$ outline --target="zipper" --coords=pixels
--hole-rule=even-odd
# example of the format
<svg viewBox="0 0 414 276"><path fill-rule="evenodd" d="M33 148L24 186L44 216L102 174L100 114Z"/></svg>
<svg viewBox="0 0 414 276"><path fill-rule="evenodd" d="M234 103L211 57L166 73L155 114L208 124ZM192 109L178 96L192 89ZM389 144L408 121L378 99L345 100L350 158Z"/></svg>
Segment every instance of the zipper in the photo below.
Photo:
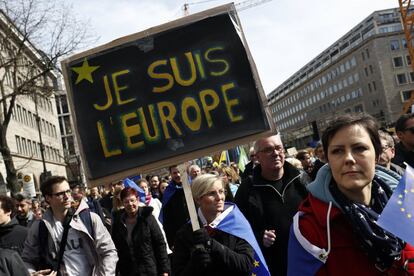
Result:
<svg viewBox="0 0 414 276"><path fill-rule="evenodd" d="M269 187L273 189L280 197L282 201L283 205L285 202L284 197L286 189L287 189L296 178L300 177L300 174L299 174L288 182L282 192L282 194L280 194L280 193L276 188L271 185L267 184L263 185L253 185L253 187Z"/></svg>

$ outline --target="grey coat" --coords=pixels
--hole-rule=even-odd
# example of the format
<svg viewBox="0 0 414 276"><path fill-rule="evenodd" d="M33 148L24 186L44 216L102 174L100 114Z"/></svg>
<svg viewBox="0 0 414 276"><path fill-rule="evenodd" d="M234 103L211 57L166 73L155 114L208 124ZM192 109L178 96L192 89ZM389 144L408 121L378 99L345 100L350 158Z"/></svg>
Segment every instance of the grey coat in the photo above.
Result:
<svg viewBox="0 0 414 276"><path fill-rule="evenodd" d="M79 216L79 212L89 207L85 202L81 202L80 206L76 211L70 223L70 227L80 232L83 240L83 243L89 245L85 247L87 250L86 254L88 257L90 263L94 264L92 276L115 275L116 264L118 260L117 251L109 233L103 224L99 216L92 212L90 213L95 235L95 240L90 235L86 227L83 223ZM39 221L35 221L30 229L25 242L22 258L30 272L35 272L41 259L40 255L39 232ZM43 219L48 230L48 253L47 258L54 259L58 254L57 250L59 242L51 235L54 225L52 212L49 208L44 214ZM61 271L62 275L65 275L65 271Z"/></svg>

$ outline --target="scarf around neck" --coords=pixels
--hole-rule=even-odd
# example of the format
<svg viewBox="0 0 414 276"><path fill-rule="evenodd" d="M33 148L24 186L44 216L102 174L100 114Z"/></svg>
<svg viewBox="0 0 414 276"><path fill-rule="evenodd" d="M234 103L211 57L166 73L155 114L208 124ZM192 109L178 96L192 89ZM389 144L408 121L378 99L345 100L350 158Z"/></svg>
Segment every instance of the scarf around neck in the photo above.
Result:
<svg viewBox="0 0 414 276"><path fill-rule="evenodd" d="M363 204L351 201L338 189L337 185L333 179L329 185L329 189L335 200L339 205L348 221L351 225L354 233L360 242L362 249L375 264L378 269L383 271L391 267L394 261L400 257L401 252L405 245L403 241L393 235L380 227L376 223L381 213L392 193L391 189L377 177L372 180L371 199L370 207Z"/></svg>

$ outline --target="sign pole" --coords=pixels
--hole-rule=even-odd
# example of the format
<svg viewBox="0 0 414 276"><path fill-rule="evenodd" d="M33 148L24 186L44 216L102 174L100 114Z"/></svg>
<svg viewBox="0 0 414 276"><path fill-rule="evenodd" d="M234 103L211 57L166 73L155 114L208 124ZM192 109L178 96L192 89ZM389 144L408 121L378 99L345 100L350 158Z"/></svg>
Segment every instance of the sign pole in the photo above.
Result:
<svg viewBox="0 0 414 276"><path fill-rule="evenodd" d="M185 165L184 166L183 164L178 166L178 170L180 171L185 198L187 205L189 213L193 231L199 230L200 229L200 225L199 223L195 205L191 190L190 184L189 184L187 171Z"/></svg>

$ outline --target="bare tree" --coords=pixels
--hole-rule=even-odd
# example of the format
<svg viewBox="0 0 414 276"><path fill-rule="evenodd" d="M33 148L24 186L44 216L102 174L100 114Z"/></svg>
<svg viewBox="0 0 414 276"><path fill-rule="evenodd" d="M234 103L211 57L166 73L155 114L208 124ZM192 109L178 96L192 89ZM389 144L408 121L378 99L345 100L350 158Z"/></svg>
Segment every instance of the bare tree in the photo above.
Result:
<svg viewBox="0 0 414 276"><path fill-rule="evenodd" d="M20 97L31 97L35 102L40 97L49 97L57 88L57 78L56 73L60 72L58 63L60 59L83 47L89 43L93 43L93 36L89 35L90 30L85 29L86 24L77 20L73 15L72 8L62 0L0 0L0 125L0 153L2 154L7 174L7 185L11 192L16 192L18 188L17 183L17 173L8 144L6 136L16 101Z"/></svg>

